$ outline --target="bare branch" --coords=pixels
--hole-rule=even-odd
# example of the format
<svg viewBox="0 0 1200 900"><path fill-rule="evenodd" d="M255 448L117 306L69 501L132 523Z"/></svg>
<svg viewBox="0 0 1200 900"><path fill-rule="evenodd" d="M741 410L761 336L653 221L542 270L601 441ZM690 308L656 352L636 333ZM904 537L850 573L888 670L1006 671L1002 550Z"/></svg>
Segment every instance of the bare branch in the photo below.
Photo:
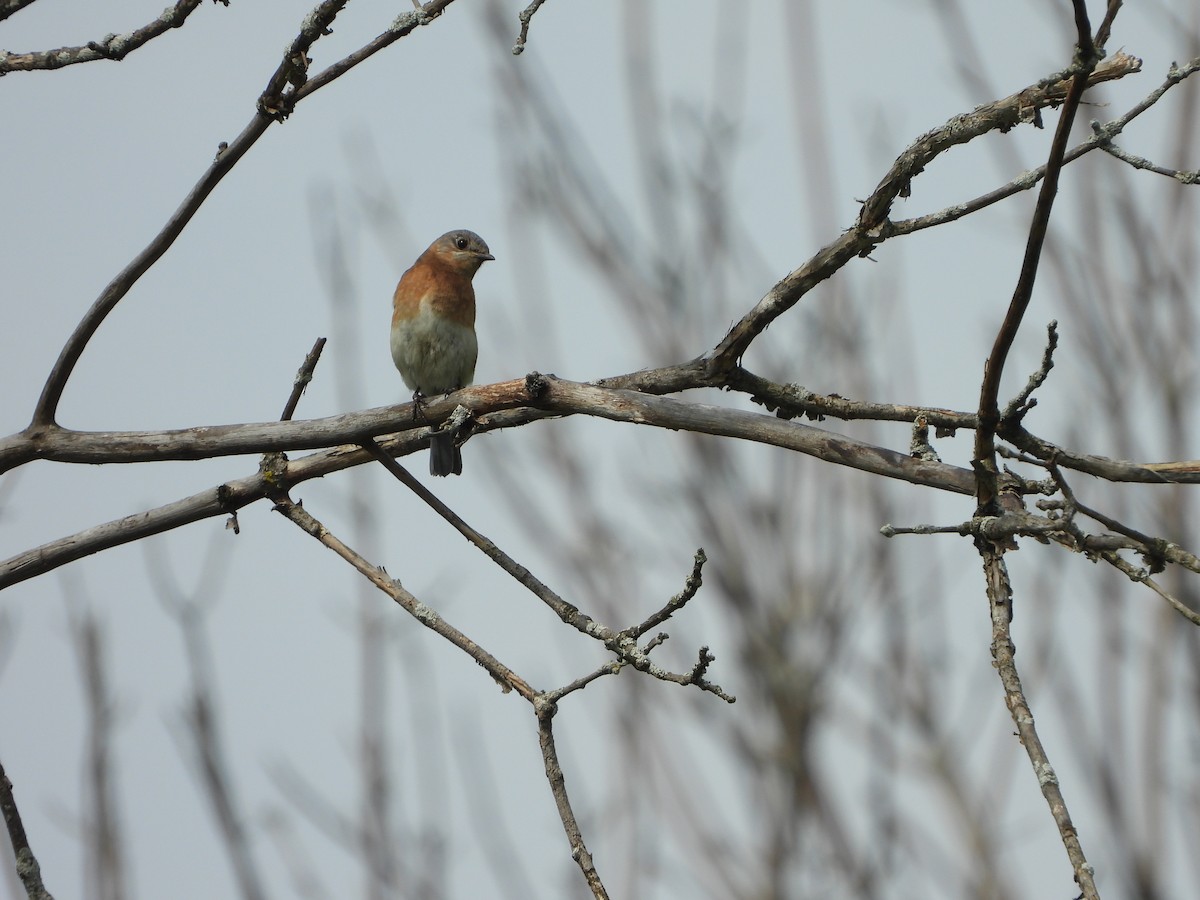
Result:
<svg viewBox="0 0 1200 900"><path fill-rule="evenodd" d="M587 414L618 421L746 439L790 449L866 471L962 493L966 470L946 465L923 464L902 454L809 426L757 413L581 384L535 374L526 379L468 388L423 405L431 423L441 422L459 403L478 412L502 411L525 405L558 415ZM411 403L318 419L144 432L77 432L55 427L35 435L23 434L0 442L0 472L35 458L78 463L125 463L208 458L222 456L321 448L423 427L413 421ZM476 432L519 424L523 416L507 421L489 419L478 422Z"/></svg>
<svg viewBox="0 0 1200 900"><path fill-rule="evenodd" d="M0 762L0 812L3 816L15 856L17 873L24 887L29 900L54 900L52 896L43 883L39 864L30 846L14 796L12 783Z"/></svg>
<svg viewBox="0 0 1200 900"><path fill-rule="evenodd" d="M782 420L805 416L817 422L829 417L847 421L854 420L888 421L910 423L921 417L940 433L952 433L959 429L973 430L978 422L975 414L939 408L854 400L837 395L818 395L798 385L788 384L782 385L757 376L739 367L729 374L727 382L730 389L749 393L751 401L762 405Z"/></svg>
<svg viewBox="0 0 1200 900"><path fill-rule="evenodd" d="M298 405L300 398L310 382L326 342L326 338L322 337L317 340L305 359L297 373L293 384L293 388L279 420L286 421L291 420Z"/></svg>
<svg viewBox="0 0 1200 900"><path fill-rule="evenodd" d="M1200 184L1200 169L1192 170L1183 170L1168 168L1154 163L1146 158L1135 155L1121 149L1110 141L1104 141L1098 146L1105 152L1137 169L1143 170L1171 178L1185 185L1193 185Z"/></svg>
<svg viewBox="0 0 1200 900"><path fill-rule="evenodd" d="M20 553L0 563L0 589L44 573L85 556L210 517L230 515L278 489L263 472L230 481L166 505L105 523ZM720 434L767 442L841 464L870 460L882 467L879 474L958 493L971 493L971 475L967 470L935 463L918 464L904 455L815 428L787 424L753 413L708 407L694 407L719 424ZM1200 463L1135 463L1071 451L1040 439L1018 425L1003 429L1003 437L1036 459L1117 482L1146 483L1200 483ZM972 414L916 407L864 403L861 417L853 401L818 397L802 390L776 386L789 402L838 417L906 421L925 414L931 423L945 428L972 427ZM311 423L348 442L414 427L408 404L325 419L289 423L302 431ZM287 475L289 486L365 463L373 458L359 447L340 446L288 462ZM599 415L594 398L573 409L567 396L559 393L556 412L531 409L505 409L511 402L500 403L501 410L482 417L474 426L475 433L521 425L567 412ZM28 453L28 458L60 458L81 461L130 461L104 450L105 433L90 435L60 430L64 442L85 442L89 452L70 455L50 437L42 453ZM629 420L669 428L695 427L705 423L692 414L693 405L672 399L674 414L653 416L652 397L628 392L626 412L632 402L644 404ZM446 399L428 402L426 408L445 415L459 400L481 411L493 393L524 389L523 381L467 389ZM426 437L417 430L380 442L389 456L405 455L426 447ZM298 438L266 441L261 433L224 452L245 453L302 446ZM123 433L120 445L145 453L147 442L167 434L177 438L181 432ZM223 427L231 437L236 429L272 429L277 423ZM653 382L653 371L630 377L642 385ZM745 383L756 391L771 383L760 379ZM196 448L194 455L214 455L217 447ZM305 440L303 446L320 445L324 439ZM142 455L139 460L180 457ZM0 460L5 459L4 442L0 442ZM604 391L599 387L579 386L585 390Z"/></svg>
<svg viewBox="0 0 1200 900"><path fill-rule="evenodd" d="M1185 603L1159 585L1151 576L1147 569L1136 566L1115 552L1105 552L1101 556L1105 561L1122 572L1133 581L1144 584L1160 596L1174 609L1189 622L1194 625L1200 626L1200 614Z"/></svg>
<svg viewBox="0 0 1200 900"><path fill-rule="evenodd" d="M532 703L537 692L523 679L463 633L448 623L441 615L403 588L399 581L389 578L381 567L374 566L335 536L301 506L285 497L278 497L275 508L286 518L348 562L377 588L392 599L422 625L432 630L469 655L486 670L505 692L513 690Z"/></svg>
<svg viewBox="0 0 1200 900"><path fill-rule="evenodd" d="M157 235L105 288L69 337L52 369L36 406L28 433L35 434L55 424L57 408L66 384L86 345L105 318L141 277L169 248L220 181L280 115L288 115L300 100L332 81L377 51L436 18L454 0L435 0L419 12L409 13L398 18L389 31L362 49L329 67L314 79L305 81L307 63L303 53L321 36L346 0L327 0L311 14L260 98L260 110L234 141L222 147L211 165ZM305 60L303 67L297 54ZM282 79L284 87L276 85Z"/></svg>
<svg viewBox="0 0 1200 900"><path fill-rule="evenodd" d="M546 776L549 782L562 823L570 844L572 858L577 862L594 896L599 900L606 900L609 896L595 867L592 857L585 844L579 826L567 795L564 776L559 762L553 734L553 718L557 710L556 704L540 699L535 705L538 723L539 743L543 758Z"/></svg>
<svg viewBox="0 0 1200 900"><path fill-rule="evenodd" d="M996 495L995 435L1000 419L998 396L1001 379L1008 353L1016 337L1032 295L1070 133L1078 107L1097 61L1083 0L1075 0L1074 7L1079 40L1077 51L1077 70L1072 79L1061 113L1046 165L1046 172L1035 209L1020 273L1009 307L985 364L981 386L974 456L978 481L977 499L981 508L991 507Z"/></svg>
<svg viewBox="0 0 1200 900"><path fill-rule="evenodd" d="M1033 394L1045 381L1054 364L1053 355L1058 343L1057 321L1053 320L1047 326L1048 339L1039 368L1030 377L1026 385L1014 399L1007 404L1001 418L1007 420L1021 420L1036 404L1036 400L1031 399Z"/></svg>
<svg viewBox="0 0 1200 900"><path fill-rule="evenodd" d="M685 606L696 595L703 583L702 570L707 558L702 548L696 551L691 572L686 580L684 590L670 598L665 606L651 615L640 624L629 630L636 637L640 637L652 629L664 623Z"/></svg>
<svg viewBox="0 0 1200 900"><path fill-rule="evenodd" d="M36 0L0 0L0 21L6 19L15 13L32 4Z"/></svg>
<svg viewBox="0 0 1200 900"><path fill-rule="evenodd" d="M512 50L513 55L519 55L524 51L528 37L530 25L533 17L546 0L532 0L528 6L520 13L518 17L521 24L520 32L517 41Z"/></svg>
<svg viewBox="0 0 1200 900"><path fill-rule="evenodd" d="M282 62L273 74L258 101L259 114L278 120L286 119L294 105L293 97L284 93L290 85L293 93L304 85L307 80L310 60L307 55L313 44L322 37L332 33L331 25L349 0L324 0L304 19L299 33L286 50Z"/></svg>
<svg viewBox="0 0 1200 900"><path fill-rule="evenodd" d="M614 420L744 439L786 448L863 471L959 493L970 493L971 473L959 467L913 459L905 454L865 443L821 429L755 413L624 391L615 391L538 375L536 405L560 413L576 413L586 408L594 415Z"/></svg>
<svg viewBox="0 0 1200 900"><path fill-rule="evenodd" d="M1108 0L1106 12L1105 16L1093 39L1095 46L1102 49L1106 46L1111 33L1111 28L1116 16L1123 4L1123 0Z"/></svg>
<svg viewBox="0 0 1200 900"><path fill-rule="evenodd" d="M985 541L979 541L979 548L983 559L992 626L992 655L1004 689L1005 700L1017 729L1021 744L1025 749L1065 847L1083 897L1087 900L1098 900L1099 896L1094 883L1094 871L1085 856L1060 787L1057 775L1040 740L1015 662L1016 649L1011 637L1012 589L1002 551Z"/></svg>
<svg viewBox="0 0 1200 900"><path fill-rule="evenodd" d="M130 53L170 30L181 26L203 0L177 0L174 6L168 7L155 19L146 25L127 34L109 34L99 41L90 41L87 45L18 54L0 50L0 76L15 71L24 71L57 69L70 65L105 59L119 61ZM0 6L0 20L33 0L10 0Z"/></svg>
<svg viewBox="0 0 1200 900"><path fill-rule="evenodd" d="M862 207L857 224L775 285L727 334L707 358L710 371L726 372L736 365L755 337L813 288L857 256L864 256L890 236L887 218L896 198L910 193L912 180L939 154L994 130L1006 131L1025 122L1036 121L1040 109L1059 105L1067 99L1072 71L1055 75L1010 96L954 118L917 139L899 157ZM1139 70L1142 61L1124 54L1117 54L1081 75L1084 86L1118 78Z"/></svg>
<svg viewBox="0 0 1200 900"><path fill-rule="evenodd" d="M1007 184L977 198L924 216L890 222L887 234L906 234L954 221L1037 185L1044 177L1046 169L1044 165L1019 176ZM1064 157L1064 164L1072 162L1089 152L1103 147L1104 143L1123 131L1128 124L1159 101L1165 92L1200 69L1200 57L1182 67L1172 66L1165 81L1142 101L1121 117L1103 124L1092 123L1093 137L1071 149Z"/></svg>
<svg viewBox="0 0 1200 900"><path fill-rule="evenodd" d="M636 640L641 631L617 631L599 622L564 599L489 539L467 523L427 489L374 442L366 440L363 445L387 470L440 515L507 574L542 601L563 623L600 642L634 668L661 680L683 685L694 685L719 696L729 702L733 702L733 698L702 678L703 672L682 675L670 672L652 663L646 651L637 647Z"/></svg>

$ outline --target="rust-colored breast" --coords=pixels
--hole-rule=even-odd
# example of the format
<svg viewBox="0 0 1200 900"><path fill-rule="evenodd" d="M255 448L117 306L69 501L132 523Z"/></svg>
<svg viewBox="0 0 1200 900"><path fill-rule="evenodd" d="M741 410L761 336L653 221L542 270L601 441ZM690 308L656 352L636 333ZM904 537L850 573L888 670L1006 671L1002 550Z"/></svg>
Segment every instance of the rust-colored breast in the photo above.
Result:
<svg viewBox="0 0 1200 900"><path fill-rule="evenodd" d="M475 320L475 296L471 279L443 264L427 251L401 278L394 295L393 323L414 318L420 313L422 303L426 304L431 312L454 323L473 328Z"/></svg>

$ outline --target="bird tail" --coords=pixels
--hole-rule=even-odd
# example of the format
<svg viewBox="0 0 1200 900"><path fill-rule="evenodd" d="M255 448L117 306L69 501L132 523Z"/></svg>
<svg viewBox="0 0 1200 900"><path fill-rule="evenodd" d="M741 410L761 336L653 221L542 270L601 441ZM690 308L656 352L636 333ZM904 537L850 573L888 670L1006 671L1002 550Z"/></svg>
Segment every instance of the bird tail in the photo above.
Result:
<svg viewBox="0 0 1200 900"><path fill-rule="evenodd" d="M442 432L435 432L430 435L430 475L437 476L460 475L462 471L462 460L461 449L455 442L455 434L453 430Z"/></svg>

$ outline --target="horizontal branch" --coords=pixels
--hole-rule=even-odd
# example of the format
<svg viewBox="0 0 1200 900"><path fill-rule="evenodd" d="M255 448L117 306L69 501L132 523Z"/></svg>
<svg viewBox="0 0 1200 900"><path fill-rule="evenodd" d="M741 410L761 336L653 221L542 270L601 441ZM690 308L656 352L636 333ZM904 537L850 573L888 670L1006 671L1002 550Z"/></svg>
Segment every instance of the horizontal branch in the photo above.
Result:
<svg viewBox="0 0 1200 900"><path fill-rule="evenodd" d="M435 425L461 402L481 417L473 429L477 433L519 426L554 415L587 414L675 429L688 429L774 444L838 463L960 493L969 493L972 479L968 470L914 460L898 453L764 414L693 404L674 399L540 378L542 395L536 400L526 391L526 380L470 388L443 399L425 402L429 422ZM323 419L212 427L170 432L82 433L53 428L44 434L34 458L89 462L116 462L203 458L215 455L246 454L310 448L333 436L346 445L387 433L407 432L404 436L379 442L390 455L399 456L419 450L428 444L428 429L413 422L410 403ZM0 589L44 573L85 556L210 517L230 515L281 487L261 473L222 484L159 508L115 520L32 549L0 563ZM372 456L356 446L338 446L288 463L286 475L288 486L368 462ZM110 439L124 448L125 455L112 453ZM9 447L9 460L27 449Z"/></svg>
<svg viewBox="0 0 1200 900"><path fill-rule="evenodd" d="M656 396L656 390L669 385L673 390L709 386L697 362L605 379L604 384L638 384L645 392L574 383L536 375L537 397L530 394L526 379L470 388L425 404L429 424L436 425L461 403L475 412L475 434L521 426L550 417L581 414L677 430L687 430L765 443L868 472L957 493L971 493L973 475L967 470L907 455L774 416ZM36 441L23 433L0 443L0 471L33 459L97 463L209 458L218 455L247 454L336 446L287 463L288 486L369 462L372 456L355 445L363 439L395 434L379 443L392 456L403 456L428 446L428 427L413 421L410 403L321 419L212 427L163 432L84 433L54 427L43 431ZM214 487L162 507L118 519L48 543L0 562L0 589L94 553L211 517L233 514L278 488L260 473ZM1001 435L1039 459L1115 481L1150 483L1200 483L1200 464L1139 464L1070 452L1019 430ZM861 404L871 415L858 415L855 402L837 398L804 399L802 388L788 395L788 388L750 376L734 378L741 387L787 397L788 402L838 418L872 418L911 422L917 413L926 415L930 424L965 428L969 413L879 404Z"/></svg>
<svg viewBox="0 0 1200 900"><path fill-rule="evenodd" d="M902 453L873 445L818 428L755 412L693 403L669 397L657 397L631 391L620 391L534 374L529 379L538 381L530 387L538 407L565 414L586 414L613 420L753 441L792 450L830 462L867 472L957 493L970 493L973 488L973 475L969 470L945 464L919 460Z"/></svg>
<svg viewBox="0 0 1200 900"><path fill-rule="evenodd" d="M729 389L749 394L752 402L758 403L781 418L794 418L804 415L818 420L828 417L844 420L863 420L901 422L911 424L919 417L924 417L927 423L940 431L955 431L959 429L975 429L977 421L976 414L941 408L853 400L839 395L820 395L798 385L775 383L738 368L730 376L728 380Z"/></svg>
<svg viewBox="0 0 1200 900"><path fill-rule="evenodd" d="M83 432L57 426L35 427L0 441L0 473L36 459L71 463L108 464L208 459L213 457L327 448L385 434L401 432L424 427L424 422L415 419L412 402L316 419L206 426L183 429L148 431ZM475 410L490 411L529 404L521 381L471 388L440 399L421 402L428 423L439 424L461 403Z"/></svg>
<svg viewBox="0 0 1200 900"><path fill-rule="evenodd" d="M1021 426L1003 422L998 433L1002 438L1021 450L1042 461L1052 461L1058 466L1116 482L1159 484L1200 484L1200 466L1195 463L1138 463L1070 451L1032 435Z"/></svg>

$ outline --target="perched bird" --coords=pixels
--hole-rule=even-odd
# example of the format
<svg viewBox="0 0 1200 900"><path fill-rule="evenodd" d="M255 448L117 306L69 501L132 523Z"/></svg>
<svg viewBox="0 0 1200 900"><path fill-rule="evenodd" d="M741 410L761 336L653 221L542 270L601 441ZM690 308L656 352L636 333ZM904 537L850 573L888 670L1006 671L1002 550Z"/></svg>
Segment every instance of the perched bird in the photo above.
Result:
<svg viewBox="0 0 1200 900"><path fill-rule="evenodd" d="M478 348L474 326L476 310L472 278L484 262L495 258L482 238L469 230L454 230L436 239L401 277L394 294L390 342L392 358L406 385L414 391L414 401L419 403L422 397L449 393L471 384L473 380ZM461 449L455 444L453 432L445 431L431 434L430 473L437 476L462 473Z"/></svg>

